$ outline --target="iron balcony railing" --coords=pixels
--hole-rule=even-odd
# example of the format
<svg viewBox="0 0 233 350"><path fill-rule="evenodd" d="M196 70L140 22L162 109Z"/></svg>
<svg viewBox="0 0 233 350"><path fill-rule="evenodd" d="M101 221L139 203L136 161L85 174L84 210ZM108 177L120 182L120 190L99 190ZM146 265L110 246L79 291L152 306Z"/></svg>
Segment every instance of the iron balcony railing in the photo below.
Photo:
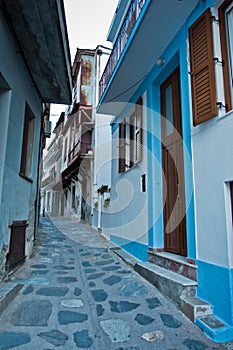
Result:
<svg viewBox="0 0 233 350"><path fill-rule="evenodd" d="M91 142L86 142L81 140L81 143L80 140L74 145L73 149L69 152L68 157L68 165L76 159L79 155L83 155L88 154L88 150L92 149L91 148Z"/></svg>
<svg viewBox="0 0 233 350"><path fill-rule="evenodd" d="M128 10L125 18L122 24L121 29L119 33L115 43L108 61L100 81L99 84L99 97L101 97L106 87L113 72L120 57L120 56L124 49L128 39L141 12L147 0L132 0Z"/></svg>

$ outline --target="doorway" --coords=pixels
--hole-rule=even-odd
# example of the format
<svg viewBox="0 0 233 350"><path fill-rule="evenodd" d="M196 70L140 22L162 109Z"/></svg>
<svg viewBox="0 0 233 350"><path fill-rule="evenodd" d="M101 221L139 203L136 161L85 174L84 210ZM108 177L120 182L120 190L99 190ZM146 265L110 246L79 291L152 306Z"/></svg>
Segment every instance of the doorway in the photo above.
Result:
<svg viewBox="0 0 233 350"><path fill-rule="evenodd" d="M164 245L165 251L185 256L187 255L186 234L186 217L185 212L186 208L185 201L184 170L182 133L181 116L180 89L180 72L179 67L162 83L160 88L161 98L161 121L162 143L162 156L163 178L163 201L164 206L163 210L164 232Z"/></svg>

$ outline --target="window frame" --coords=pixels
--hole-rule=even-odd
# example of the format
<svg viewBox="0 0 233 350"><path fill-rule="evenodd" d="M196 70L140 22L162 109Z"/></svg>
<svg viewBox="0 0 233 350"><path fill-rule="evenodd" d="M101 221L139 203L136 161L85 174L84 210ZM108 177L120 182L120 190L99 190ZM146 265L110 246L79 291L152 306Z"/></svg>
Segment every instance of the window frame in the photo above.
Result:
<svg viewBox="0 0 233 350"><path fill-rule="evenodd" d="M126 141L126 127L125 120L123 120L119 125L118 130L119 128L119 136L118 140L119 146L118 168L118 172L121 173L125 172L126 168L126 149L125 145Z"/></svg>
<svg viewBox="0 0 233 350"><path fill-rule="evenodd" d="M30 182L33 182L32 178L33 166L34 145L35 129L35 117L27 103L26 102L24 118L23 139L22 144L21 155L20 168L19 175L25 179ZM29 137L29 133L31 133L32 142L31 143L31 150L30 148L29 141L30 141ZM28 166L28 160L30 160L30 169Z"/></svg>
<svg viewBox="0 0 233 350"><path fill-rule="evenodd" d="M219 19L220 27L220 34L221 48L223 64L223 72L224 88L225 98L226 112L228 112L233 109L232 108L232 92L233 86L231 86L230 78L231 78L229 62L228 46L226 21L225 18L225 13L227 9L233 2L232 0L225 0L218 10Z"/></svg>
<svg viewBox="0 0 233 350"><path fill-rule="evenodd" d="M119 143L118 141L119 155L118 172L123 173L132 168L139 163L142 159L142 146L143 142L142 133L142 107L143 101L141 96L137 101L135 106L133 110L119 125Z"/></svg>
<svg viewBox="0 0 233 350"><path fill-rule="evenodd" d="M64 141L64 148L63 159L63 163L65 163L67 159L67 145L68 143L67 136Z"/></svg>

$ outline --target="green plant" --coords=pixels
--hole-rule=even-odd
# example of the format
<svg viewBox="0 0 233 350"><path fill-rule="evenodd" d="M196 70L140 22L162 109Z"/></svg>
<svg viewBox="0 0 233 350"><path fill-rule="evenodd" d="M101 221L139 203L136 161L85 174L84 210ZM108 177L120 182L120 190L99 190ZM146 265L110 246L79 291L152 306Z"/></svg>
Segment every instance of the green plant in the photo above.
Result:
<svg viewBox="0 0 233 350"><path fill-rule="evenodd" d="M110 187L109 189L108 185L104 185L100 186L97 190L97 193L103 194L105 192L109 192L110 191Z"/></svg>
<svg viewBox="0 0 233 350"><path fill-rule="evenodd" d="M106 198L104 201L104 205L105 207L109 205L110 205L110 198Z"/></svg>

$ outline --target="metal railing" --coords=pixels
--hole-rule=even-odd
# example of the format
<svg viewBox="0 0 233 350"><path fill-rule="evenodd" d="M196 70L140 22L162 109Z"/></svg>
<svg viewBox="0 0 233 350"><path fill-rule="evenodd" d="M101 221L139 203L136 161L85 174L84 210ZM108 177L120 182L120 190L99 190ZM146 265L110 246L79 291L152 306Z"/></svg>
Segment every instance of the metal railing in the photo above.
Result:
<svg viewBox="0 0 233 350"><path fill-rule="evenodd" d="M132 0L121 28L106 66L100 81L99 84L99 98L101 97L105 89L114 70L122 52L124 49L128 39L141 12L147 0Z"/></svg>
<svg viewBox="0 0 233 350"><path fill-rule="evenodd" d="M80 139L75 145L72 150L68 153L68 165L75 159L80 155L83 154L88 154L88 150L91 149L91 144L90 142L86 142L81 140L81 142L80 143Z"/></svg>
<svg viewBox="0 0 233 350"><path fill-rule="evenodd" d="M78 155L80 151L80 139L74 146L72 150L68 153L68 164L70 164Z"/></svg>

